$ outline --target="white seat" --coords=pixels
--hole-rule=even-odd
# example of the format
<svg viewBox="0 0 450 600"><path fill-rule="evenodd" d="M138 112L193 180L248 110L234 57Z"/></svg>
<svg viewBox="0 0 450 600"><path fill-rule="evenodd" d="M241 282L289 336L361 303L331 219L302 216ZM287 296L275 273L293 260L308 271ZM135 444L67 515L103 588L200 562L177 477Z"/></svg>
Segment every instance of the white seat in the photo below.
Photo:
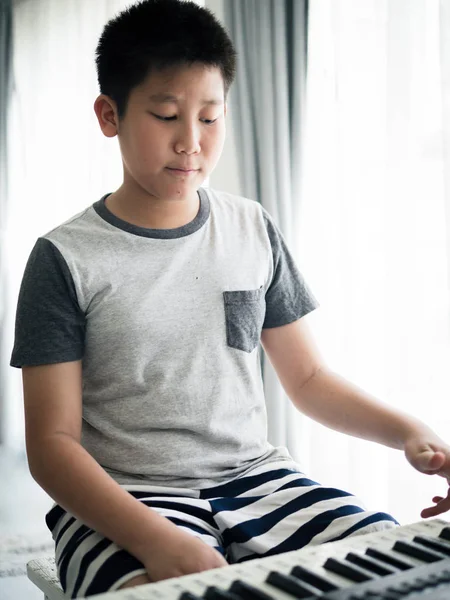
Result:
<svg viewBox="0 0 450 600"><path fill-rule="evenodd" d="M64 594L58 578L54 556L51 556L44 556L40 558L32 560L27 564L27 573L29 580L39 588L44 593L44 600L68 600ZM142 600L142 585L136 587L95 595L95 598L101 598L105 600L133 600L135 595L137 600Z"/></svg>
<svg viewBox="0 0 450 600"><path fill-rule="evenodd" d="M27 574L30 581L34 584L43 592L45 600L64 600L65 597L57 575L56 566L54 556L46 556L41 558L32 560L27 564Z"/></svg>

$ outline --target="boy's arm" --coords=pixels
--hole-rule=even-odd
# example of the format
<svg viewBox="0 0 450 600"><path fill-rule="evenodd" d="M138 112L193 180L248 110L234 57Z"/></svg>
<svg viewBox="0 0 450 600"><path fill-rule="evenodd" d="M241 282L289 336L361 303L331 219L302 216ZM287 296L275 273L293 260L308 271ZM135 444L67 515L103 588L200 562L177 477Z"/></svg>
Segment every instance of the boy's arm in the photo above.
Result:
<svg viewBox="0 0 450 600"><path fill-rule="evenodd" d="M86 450L80 445L82 414L82 378L81 361L23 368L23 377L27 455L31 474L46 492L61 506L91 528L97 531L140 560L155 580L220 566L226 563L219 554L192 536L181 531L167 519L138 501L109 476ZM190 564L181 554L183 548L190 551Z"/></svg>
<svg viewBox="0 0 450 600"><path fill-rule="evenodd" d="M436 473L448 478L450 477L450 447L446 444L421 421L388 406L331 371L325 364L316 346L305 319L305 317L290 324L275 328L264 329L261 338L262 344L286 392L295 406L303 413L326 426L344 433L380 443L390 447L404 450L408 461L419 471L430 474ZM432 510L434 515L450 508L448 499L446 504L442 503L438 512L435 506Z"/></svg>
<svg viewBox="0 0 450 600"><path fill-rule="evenodd" d="M137 556L141 554L152 535L171 525L156 513L150 511L119 486L80 445L82 408L81 399L81 361L33 367L23 367L23 374L27 455L31 474L36 480L58 504L90 527L96 530Z"/></svg>
<svg viewBox="0 0 450 600"><path fill-rule="evenodd" d="M265 350L287 394L296 407L303 413L326 426L347 434L381 443L394 448L403 449L405 441L409 434L420 426L426 427L417 421L382 404L373 397L328 369L315 343L306 321L303 318L290 324L276 328L264 329L261 340Z"/></svg>

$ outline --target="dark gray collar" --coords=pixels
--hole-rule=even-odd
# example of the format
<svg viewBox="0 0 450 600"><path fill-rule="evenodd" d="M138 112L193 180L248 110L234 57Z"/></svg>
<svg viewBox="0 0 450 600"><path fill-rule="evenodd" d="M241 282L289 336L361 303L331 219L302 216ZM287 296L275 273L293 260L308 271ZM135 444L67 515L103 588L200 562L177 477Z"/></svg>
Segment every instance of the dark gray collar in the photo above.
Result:
<svg viewBox="0 0 450 600"><path fill-rule="evenodd" d="M122 230L135 235L152 238L163 239L173 239L187 236L197 231L205 224L209 217L210 211L210 201L204 188L199 188L198 193L200 201L199 211L194 219L185 225L177 228L169 229L154 229L141 227L127 222L114 215L105 205L105 200L111 194L107 194L98 201L93 204L93 208L100 217L112 225Z"/></svg>

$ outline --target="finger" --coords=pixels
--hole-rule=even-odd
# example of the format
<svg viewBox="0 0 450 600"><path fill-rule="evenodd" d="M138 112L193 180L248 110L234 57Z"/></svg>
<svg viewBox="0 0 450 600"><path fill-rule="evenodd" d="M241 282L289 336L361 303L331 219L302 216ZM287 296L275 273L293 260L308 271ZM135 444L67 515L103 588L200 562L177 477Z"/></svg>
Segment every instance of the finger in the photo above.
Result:
<svg viewBox="0 0 450 600"><path fill-rule="evenodd" d="M441 512L438 506L438 505L435 506L426 508L421 511L420 516L425 519L428 518L434 517L440 514L441 514Z"/></svg>
<svg viewBox="0 0 450 600"><path fill-rule="evenodd" d="M436 496L432 498L432 501L436 504L442 501L445 498L438 496Z"/></svg>
<svg viewBox="0 0 450 600"><path fill-rule="evenodd" d="M429 473L433 473L439 470L444 465L446 458L444 453L440 451L435 452L431 449L427 449L419 453L416 457L416 468L421 471Z"/></svg>
<svg viewBox="0 0 450 600"><path fill-rule="evenodd" d="M422 510L421 514L422 518L434 517L450 510L450 499L447 497L441 501L433 507L429 507Z"/></svg>

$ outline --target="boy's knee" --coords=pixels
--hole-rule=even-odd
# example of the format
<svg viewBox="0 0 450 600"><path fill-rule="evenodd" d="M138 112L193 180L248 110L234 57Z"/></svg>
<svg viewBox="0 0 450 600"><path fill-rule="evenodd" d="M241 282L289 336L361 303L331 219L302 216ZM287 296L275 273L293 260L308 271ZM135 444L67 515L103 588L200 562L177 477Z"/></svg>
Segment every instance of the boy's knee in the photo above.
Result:
<svg viewBox="0 0 450 600"><path fill-rule="evenodd" d="M151 582L147 575L143 574L135 577L131 579L119 587L118 589L122 589L130 587L134 587L139 585L143 585Z"/></svg>

